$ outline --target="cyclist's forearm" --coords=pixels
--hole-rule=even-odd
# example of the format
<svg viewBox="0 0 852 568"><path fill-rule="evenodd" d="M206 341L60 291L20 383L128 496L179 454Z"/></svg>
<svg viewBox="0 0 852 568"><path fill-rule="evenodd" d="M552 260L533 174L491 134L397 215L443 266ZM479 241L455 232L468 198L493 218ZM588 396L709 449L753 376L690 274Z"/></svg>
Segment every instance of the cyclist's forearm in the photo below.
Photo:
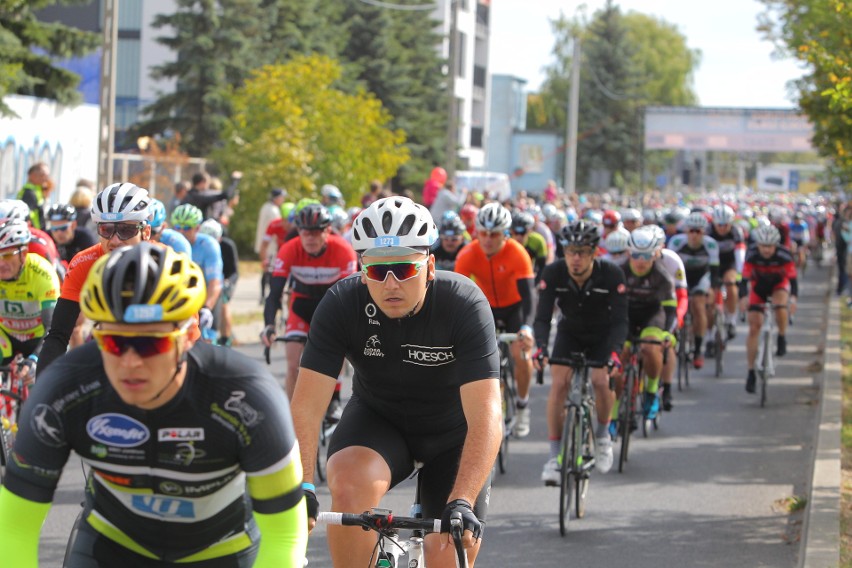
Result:
<svg viewBox="0 0 852 568"><path fill-rule="evenodd" d="M798 281L796 277L792 278L790 278L790 294L793 298L798 296Z"/></svg>
<svg viewBox="0 0 852 568"><path fill-rule="evenodd" d="M281 309L281 301L287 279L282 276L272 277L270 284L270 292L266 299L264 310L264 322L265 326L274 325L276 313Z"/></svg>
<svg viewBox="0 0 852 568"><path fill-rule="evenodd" d="M4 487L0 491L0 545L5 565L26 568L38 568L38 543L41 527L49 511L50 503L39 503L22 498Z"/></svg>
<svg viewBox="0 0 852 568"><path fill-rule="evenodd" d="M221 279L216 278L211 280L207 283L207 298L205 304L211 311L214 310L222 289Z"/></svg>
<svg viewBox="0 0 852 568"><path fill-rule="evenodd" d="M468 428L453 488L447 500L464 499L473 504L489 476L500 445L502 433L501 425L502 421L499 382L495 379L485 379L463 385L461 389L462 403Z"/></svg>
<svg viewBox="0 0 852 568"><path fill-rule="evenodd" d="M533 327L536 345L546 351L548 346L554 307L555 298L555 294L549 286L540 291Z"/></svg>
<svg viewBox="0 0 852 568"><path fill-rule="evenodd" d="M523 323L529 323L530 319L532 315L533 301L532 286L533 288L533 279L529 278L525 278L516 280L518 291L521 297L521 304Z"/></svg>
<svg viewBox="0 0 852 568"><path fill-rule="evenodd" d="M336 385L337 379L300 366L292 401L290 406L296 435L299 445L304 481L313 482L320 426Z"/></svg>
<svg viewBox="0 0 852 568"><path fill-rule="evenodd" d="M73 331L80 313L79 303L61 297L57 302L53 315L48 334L44 339L40 352L37 370L37 374L41 374L52 362L66 352Z"/></svg>
<svg viewBox="0 0 852 568"><path fill-rule="evenodd" d="M257 557L254 564L254 568L300 568L304 565L308 536L306 507L304 497L298 505L282 512L271 515L266 515L255 512L254 518L261 533L261 541Z"/></svg>

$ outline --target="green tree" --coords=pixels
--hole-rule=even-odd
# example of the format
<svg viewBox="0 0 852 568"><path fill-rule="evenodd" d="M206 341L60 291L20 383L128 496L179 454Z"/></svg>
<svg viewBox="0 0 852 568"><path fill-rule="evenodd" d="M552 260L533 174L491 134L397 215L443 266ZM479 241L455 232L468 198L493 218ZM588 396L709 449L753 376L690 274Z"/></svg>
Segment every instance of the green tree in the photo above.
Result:
<svg viewBox="0 0 852 568"><path fill-rule="evenodd" d="M265 47L260 53L263 64L283 63L294 54L306 54L317 53L337 58L345 43L345 37L341 34L338 26L330 23L341 20L339 14L348 3L326 2L319 0L261 0L261 6L266 24L266 37L263 42Z"/></svg>
<svg viewBox="0 0 852 568"><path fill-rule="evenodd" d="M224 128L224 146L214 153L214 157L226 170L239 169L245 172L244 185L247 189L242 195L232 232L239 243L248 244L253 240L256 210L272 187L283 185L294 198L311 195L319 184L334 180L349 203L355 203L372 179L391 177L409 157L403 132L389 128L391 118L378 99L364 91L349 94L337 87L342 71L340 64L326 56L295 56L287 64L264 67L255 71L243 87L234 91L229 99L234 111Z"/></svg>
<svg viewBox="0 0 852 568"><path fill-rule="evenodd" d="M768 7L761 19L760 29L769 38L775 41L781 54L794 57L806 64L806 74L795 83L799 93L799 106L809 116L814 128L813 143L821 155L833 160L832 171L842 183L852 183L852 37L849 32L852 27L852 5L846 0L761 0Z"/></svg>
<svg viewBox="0 0 852 568"><path fill-rule="evenodd" d="M436 50L442 39L436 32L437 22L419 11L378 7L358 2L349 2L341 15L340 25L347 39L341 53L344 58L344 76L375 95L392 116L390 127L405 130L411 159L397 173L397 186L419 188L435 164L444 163L448 102L442 68L444 61ZM409 0L400 4L418 4L422 3Z"/></svg>
<svg viewBox="0 0 852 568"><path fill-rule="evenodd" d="M80 78L76 74L56 66L56 60L83 56L93 51L100 44L100 37L96 34L84 31L58 23L47 23L36 20L35 11L58 2L47 0L30 0L26 2L7 0L1 0L0 5L0 115L13 114L8 106L3 104L2 99L6 94L20 94L55 100L60 103L68 105L79 103L81 97L76 89ZM83 0L64 0L63 4L83 3Z"/></svg>
<svg viewBox="0 0 852 568"><path fill-rule="evenodd" d="M528 125L534 128L550 128L564 133L574 36L581 38L583 60L581 65L578 156L578 186L583 188L595 172L608 172L610 184L622 188L629 186L636 187L639 183L642 107L649 105L686 105L694 103L695 97L692 87L692 73L699 61L699 53L687 47L685 38L671 25L662 20L635 13L622 14L618 7L611 0L587 22L562 17L551 22L555 39L553 51L554 61L546 68L546 79L539 97L534 100L534 112L528 113Z"/></svg>

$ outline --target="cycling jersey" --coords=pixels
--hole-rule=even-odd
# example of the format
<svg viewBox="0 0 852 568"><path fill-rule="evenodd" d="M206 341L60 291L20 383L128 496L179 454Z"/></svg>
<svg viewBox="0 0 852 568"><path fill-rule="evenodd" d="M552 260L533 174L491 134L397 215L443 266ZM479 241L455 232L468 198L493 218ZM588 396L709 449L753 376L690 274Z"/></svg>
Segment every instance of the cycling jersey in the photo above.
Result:
<svg viewBox="0 0 852 568"><path fill-rule="evenodd" d="M690 290L698 286L705 275L709 273L711 283L717 286L720 260L719 259L719 246L713 238L704 234L700 247L692 248L688 242L688 236L684 234L677 234L669 242L668 248L678 254L683 261L686 272L686 278Z"/></svg>
<svg viewBox="0 0 852 568"><path fill-rule="evenodd" d="M745 241L742 235L742 232L738 226L734 225L729 232L723 235L718 232L714 226L710 232L710 237L716 241L719 250L720 274L723 274L733 268L737 273L741 273L744 260L745 250Z"/></svg>
<svg viewBox="0 0 852 568"><path fill-rule="evenodd" d="M536 232L531 232L528 236L526 244L523 245L529 256L533 265L536 278L539 279L546 263L548 251L547 243L542 235Z"/></svg>
<svg viewBox="0 0 852 568"><path fill-rule="evenodd" d="M662 249L661 254L660 261L663 267L672 278L675 286L675 293L677 301L677 306L676 313L679 327L683 325L684 318L688 310L688 286L685 275L685 268L683 262L678 254L669 249Z"/></svg>
<svg viewBox="0 0 852 568"><path fill-rule="evenodd" d="M201 233L197 233L195 237L195 242L192 243L192 260L201 268L206 280L208 284L212 281L216 280L223 281L223 263L220 246L217 240L207 234Z"/></svg>
<svg viewBox="0 0 852 568"><path fill-rule="evenodd" d="M316 311L300 365L329 377L337 377L345 356L354 368L353 395L377 412L396 428L410 435L463 435L467 429L459 392L460 386L473 381L498 378L499 366L492 314L483 293L469 280L454 273L436 271L420 310L408 318L390 319L373 302L366 286L355 276L338 281L322 299Z"/></svg>
<svg viewBox="0 0 852 568"><path fill-rule="evenodd" d="M474 241L464 248L457 257L455 271L472 279L484 293L491 307L507 307L521 302L522 298L518 288L517 280L534 278L530 257L521 245L512 239L507 239L500 251L490 258L485 255L478 241Z"/></svg>
<svg viewBox="0 0 852 568"><path fill-rule="evenodd" d="M273 378L254 361L234 351L198 343L187 353L187 373L178 395L157 409L143 410L123 403L108 381L96 343L89 343L67 354L41 375L21 414L20 428L6 473L5 488L25 503L51 503L64 465L73 449L92 470L86 488L85 518L89 528L144 557L174 562L194 557L213 558L230 555L254 545L258 539L252 509L263 517L285 515L303 519L301 472L295 435L285 395ZM6 556L11 546L0 533L0 546ZM30 565L35 565L37 546L19 553L33 555ZM120 566L120 558L112 558L97 565ZM274 539L261 539L261 546L279 546ZM305 527L294 522L294 533Z"/></svg>
<svg viewBox="0 0 852 568"><path fill-rule="evenodd" d="M97 239L91 231L78 227L74 231L74 237L66 244L56 244L59 255L62 261L67 264L76 254L85 249L97 244Z"/></svg>
<svg viewBox="0 0 852 568"><path fill-rule="evenodd" d="M454 252L447 252L440 244L440 239L436 244L434 249L431 251L435 258L435 266L436 270L454 271L456 260L459 253L468 243L463 242L459 248Z"/></svg>
<svg viewBox="0 0 852 568"><path fill-rule="evenodd" d="M60 266L61 259L56 245L51 237L45 231L30 227L31 239L28 245L28 250L48 260L51 265L55 267Z"/></svg>
<svg viewBox="0 0 852 568"><path fill-rule="evenodd" d="M800 246L808 244L810 240L810 230L807 222L803 220L801 221L792 221L789 225L789 229L790 239L795 242Z"/></svg>
<svg viewBox="0 0 852 568"><path fill-rule="evenodd" d="M619 265L624 273L626 292L628 303L629 332L631 336L639 336L641 331L647 327L655 327L665 331L673 331L676 318L676 300L674 290L674 282L659 260L654 261L649 271L644 274L635 274L628 259L624 259Z"/></svg>
<svg viewBox="0 0 852 568"><path fill-rule="evenodd" d="M15 281L0 280L0 329L15 340L23 342L42 337L47 333L43 319L45 310L52 310L59 296L60 284L56 272L47 260L36 254L26 254L21 272Z"/></svg>
<svg viewBox="0 0 852 568"><path fill-rule="evenodd" d="M620 351L627 335L627 300L624 275L621 269L611 262L597 259L592 263L591 274L581 287L571 278L565 260L555 261L544 268L539 288L539 300L533 327L537 345L547 352L554 301L561 311L557 330L557 341L554 346L555 352L561 336L582 338L584 344L603 344L602 351L607 357L611 351Z"/></svg>
<svg viewBox="0 0 852 568"><path fill-rule="evenodd" d="M752 281L752 292L758 299L752 296L751 304L760 303L766 300L777 289L790 288L792 296L798 296L797 273L795 263L791 252L785 247L777 246L773 255L768 259L763 257L756 246L749 249L747 254L743 272L743 280Z"/></svg>
<svg viewBox="0 0 852 568"><path fill-rule="evenodd" d="M158 241L178 252L185 254L191 258L192 254L192 247L191 245L184 235L177 231L166 228L161 233Z"/></svg>
<svg viewBox="0 0 852 568"><path fill-rule="evenodd" d="M280 248L274 264L272 277L292 278L293 292L302 296L319 300L333 283L356 271L357 257L351 245L341 237L330 233L322 253L318 255L311 255L306 252L300 239L290 240Z"/></svg>

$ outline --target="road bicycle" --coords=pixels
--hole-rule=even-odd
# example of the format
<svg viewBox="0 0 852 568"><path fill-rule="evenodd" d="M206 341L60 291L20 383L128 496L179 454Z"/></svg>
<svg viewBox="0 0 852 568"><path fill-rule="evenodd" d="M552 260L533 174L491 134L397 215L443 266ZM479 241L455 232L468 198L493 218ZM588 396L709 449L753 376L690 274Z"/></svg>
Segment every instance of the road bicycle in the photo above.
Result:
<svg viewBox="0 0 852 568"><path fill-rule="evenodd" d="M17 368L23 358L19 353L9 365L0 366L0 416L0 483L4 481L7 465L10 459L14 441L18 428L18 420L22 403L26 400L28 393L28 387L17 377Z"/></svg>
<svg viewBox="0 0 852 568"><path fill-rule="evenodd" d="M662 341L649 339L631 340L631 349L629 359L624 365L624 385L619 404L617 430L617 437L620 441L619 460L619 473L623 473L628 457L631 434L633 430L637 428L637 416L642 416L643 437L648 437L650 430L659 428L660 412L650 419L644 410L645 375L640 350L642 344L662 345ZM663 364L665 364L667 349L663 349Z"/></svg>
<svg viewBox="0 0 852 568"><path fill-rule="evenodd" d="M775 310L788 307L783 304L774 304L770 302L762 303L763 317L763 321L759 337L757 356L755 362L755 369L760 385L760 406L764 407L766 403L768 380L775 375L774 352L776 343L777 331L775 323Z"/></svg>
<svg viewBox="0 0 852 568"><path fill-rule="evenodd" d="M319 512L316 522L328 525L355 526L376 532L377 540L373 553L367 565L370 568L427 568L425 557L424 538L426 534L442 532L442 523L440 519L422 518L421 495L421 483L418 467L414 473L417 477L414 502L409 517L395 516L390 509L373 508L368 512L358 514L337 512ZM456 512L451 515L449 532L452 537L456 552L455 556L457 568L465 568L469 566L466 552L462 544L463 528L461 514ZM406 540L400 540L400 534L402 530L411 531L410 537Z"/></svg>
<svg viewBox="0 0 852 568"><path fill-rule="evenodd" d="M684 317L684 322L678 331L677 362L678 390L681 391L685 388L689 387L689 370L692 363L693 347L692 317L688 310Z"/></svg>
<svg viewBox="0 0 852 568"><path fill-rule="evenodd" d="M724 312L724 306L722 293L721 290L717 292L718 301L716 303L714 311L714 343L715 377L721 377L724 372L724 363L723 358L726 347L727 339L727 335Z"/></svg>
<svg viewBox="0 0 852 568"><path fill-rule="evenodd" d="M551 360L551 364L565 365L573 370L571 388L564 403L565 415L558 461L560 465L560 491L559 510L560 532L563 537L567 533L572 507L576 519L582 519L585 514L585 503L589 485L590 474L595 465L595 454L596 444L594 434L595 399L589 371L594 367L606 366L605 363L588 361L583 353L574 353L563 359Z"/></svg>
<svg viewBox="0 0 852 568"><path fill-rule="evenodd" d="M503 433L497 461L499 470L502 475L507 471L509 452L509 442L518 420L516 404L516 386L510 345L517 340L517 333L497 333L499 353L500 371L500 381L503 423Z"/></svg>

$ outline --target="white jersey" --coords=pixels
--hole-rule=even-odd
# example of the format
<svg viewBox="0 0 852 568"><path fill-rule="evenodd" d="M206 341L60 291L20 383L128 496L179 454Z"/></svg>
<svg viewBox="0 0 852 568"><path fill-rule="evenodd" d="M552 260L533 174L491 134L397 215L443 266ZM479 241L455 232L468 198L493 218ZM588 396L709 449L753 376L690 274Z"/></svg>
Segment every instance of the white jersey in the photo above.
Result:
<svg viewBox="0 0 852 568"><path fill-rule="evenodd" d="M686 289L688 287L685 275L685 267L681 258L677 253L669 249L665 248L661 250L661 260L666 272L671 275L675 283L675 288L681 288Z"/></svg>

